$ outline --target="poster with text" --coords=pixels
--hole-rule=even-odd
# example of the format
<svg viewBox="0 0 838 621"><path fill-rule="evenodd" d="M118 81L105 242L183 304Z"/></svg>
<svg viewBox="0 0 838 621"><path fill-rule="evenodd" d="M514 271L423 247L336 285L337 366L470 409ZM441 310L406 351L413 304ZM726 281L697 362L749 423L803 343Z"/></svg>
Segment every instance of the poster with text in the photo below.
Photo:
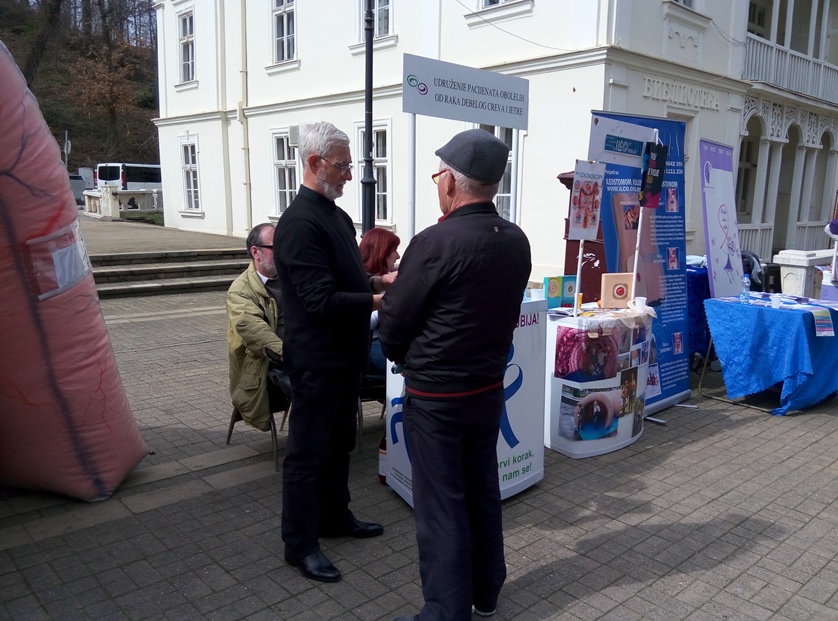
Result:
<svg viewBox="0 0 838 621"><path fill-rule="evenodd" d="M571 210L569 222L568 240L596 240L601 208L602 188L605 171L605 165L601 163L577 160L574 175L571 197Z"/></svg>
<svg viewBox="0 0 838 621"><path fill-rule="evenodd" d="M547 300L523 301L504 375L504 403L497 444L497 466L501 498L506 499L535 484L543 478L544 466L544 446L543 425L545 388L546 328ZM413 507L410 441L404 423L405 385L402 375L388 374L386 385L387 484Z"/></svg>
<svg viewBox="0 0 838 621"><path fill-rule="evenodd" d="M699 144L700 154L701 181L706 250L710 290L712 297L736 296L740 293L743 270L736 212L735 199L733 147L702 139Z"/></svg>
<svg viewBox="0 0 838 621"><path fill-rule="evenodd" d="M593 112L588 159L604 162L606 167L603 189L602 227L608 272L633 272L638 230L641 236L635 296L646 296L648 304L656 308L657 318L653 321L649 349L650 360L645 413L650 414L688 398L690 394L689 344L684 341L688 335L684 193L684 122L660 118L644 117L607 112ZM661 185L661 208L644 208L643 227L639 228L641 176L645 144L654 141L657 129L657 142L668 147Z"/></svg>

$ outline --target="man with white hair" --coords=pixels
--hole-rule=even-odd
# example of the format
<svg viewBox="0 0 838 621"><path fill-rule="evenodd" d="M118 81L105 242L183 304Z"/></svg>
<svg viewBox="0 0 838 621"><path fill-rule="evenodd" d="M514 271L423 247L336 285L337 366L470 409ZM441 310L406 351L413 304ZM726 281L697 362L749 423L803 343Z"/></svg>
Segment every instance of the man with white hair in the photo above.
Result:
<svg viewBox="0 0 838 621"><path fill-rule="evenodd" d="M349 509L350 496L348 486L349 456L354 447L357 421L355 416L362 374L368 365L370 312L380 306L381 293L394 277L369 278L364 271L352 219L333 202L343 194L345 184L352 179L352 161L348 136L328 122L320 122L303 128L298 148L303 167L303 181L297 195L277 223L274 239L274 252L285 313L284 363L292 385L293 398L283 470L282 534L286 561L308 578L326 582L339 581L341 574L320 549L319 537L347 536L358 538L375 537L383 533L382 525L358 520Z"/></svg>

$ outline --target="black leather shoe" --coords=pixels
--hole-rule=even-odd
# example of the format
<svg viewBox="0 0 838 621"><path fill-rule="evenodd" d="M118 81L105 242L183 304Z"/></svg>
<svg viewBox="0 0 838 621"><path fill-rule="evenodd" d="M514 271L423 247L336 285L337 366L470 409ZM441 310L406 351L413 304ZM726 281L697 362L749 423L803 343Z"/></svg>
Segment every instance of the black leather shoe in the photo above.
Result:
<svg viewBox="0 0 838 621"><path fill-rule="evenodd" d="M286 563L293 567L297 567L304 576L313 580L325 582L336 582L340 580L341 576L340 572L319 549L310 554L299 559L295 559L286 553L285 558Z"/></svg>
<svg viewBox="0 0 838 621"><path fill-rule="evenodd" d="M346 536L356 538L369 538L379 536L383 533L383 525L372 522L364 522L352 517L349 523L343 527L323 529L321 536L326 538L333 537Z"/></svg>

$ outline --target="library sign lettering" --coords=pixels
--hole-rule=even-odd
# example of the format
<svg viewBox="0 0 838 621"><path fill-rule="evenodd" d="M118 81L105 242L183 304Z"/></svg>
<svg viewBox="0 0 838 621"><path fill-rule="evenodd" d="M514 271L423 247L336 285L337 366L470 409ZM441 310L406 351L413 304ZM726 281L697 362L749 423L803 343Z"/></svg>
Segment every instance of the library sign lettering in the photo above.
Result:
<svg viewBox="0 0 838 621"><path fill-rule="evenodd" d="M417 56L404 54L403 97L403 111L430 116L516 129L527 129L528 117L528 80L516 77Z"/></svg>
<svg viewBox="0 0 838 621"><path fill-rule="evenodd" d="M719 96L718 92L678 82L647 77L644 81L644 88L643 97L698 109L701 108L719 111Z"/></svg>

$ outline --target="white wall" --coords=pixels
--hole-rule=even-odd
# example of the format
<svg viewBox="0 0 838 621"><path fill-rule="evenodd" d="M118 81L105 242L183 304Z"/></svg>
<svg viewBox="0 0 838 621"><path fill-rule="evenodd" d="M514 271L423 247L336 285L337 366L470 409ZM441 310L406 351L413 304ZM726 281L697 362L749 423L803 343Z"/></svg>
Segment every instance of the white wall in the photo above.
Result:
<svg viewBox="0 0 838 621"><path fill-rule="evenodd" d="M373 118L390 120L394 228L406 247L408 158L407 117L401 110L402 54L413 53L480 68L489 68L528 79L530 83L529 127L520 140L519 217L533 247L533 280L564 272L564 228L569 192L555 178L587 155L591 111L599 109L688 120L687 147L697 163L686 162L688 251L703 253L697 149L700 136L738 147L743 84L730 77L743 53L710 24L708 17L731 39L744 39L747 4L744 0L696 0L697 12L660 0L525 0L484 12L493 26L471 17L459 2L392 0L393 36L375 53ZM275 212L272 130L328 119L349 134L354 155L359 152L353 127L363 120L364 55L361 51L361 0L307 0L296 5L297 62L273 66L271 0L161 0L161 80L161 118L159 125L167 226L245 236L248 226L267 221ZM435 188L428 178L439 166L434 151L470 124L418 116L416 154L416 231L435 223L439 215ZM178 140L187 131L199 135L202 218L185 217ZM178 76L177 13L195 6L197 87L177 89L172 76ZM710 91L718 97L718 111L649 96L645 79L658 79ZM363 163L357 160L353 179L339 203L360 226L359 185ZM252 214L246 214L244 131L235 110L246 97ZM247 92L242 91L241 7L246 8ZM504 18L510 6L521 14ZM462 0L465 5L477 8L477 0ZM224 122L220 110L227 110L232 118ZM609 41L618 47L602 48Z"/></svg>

